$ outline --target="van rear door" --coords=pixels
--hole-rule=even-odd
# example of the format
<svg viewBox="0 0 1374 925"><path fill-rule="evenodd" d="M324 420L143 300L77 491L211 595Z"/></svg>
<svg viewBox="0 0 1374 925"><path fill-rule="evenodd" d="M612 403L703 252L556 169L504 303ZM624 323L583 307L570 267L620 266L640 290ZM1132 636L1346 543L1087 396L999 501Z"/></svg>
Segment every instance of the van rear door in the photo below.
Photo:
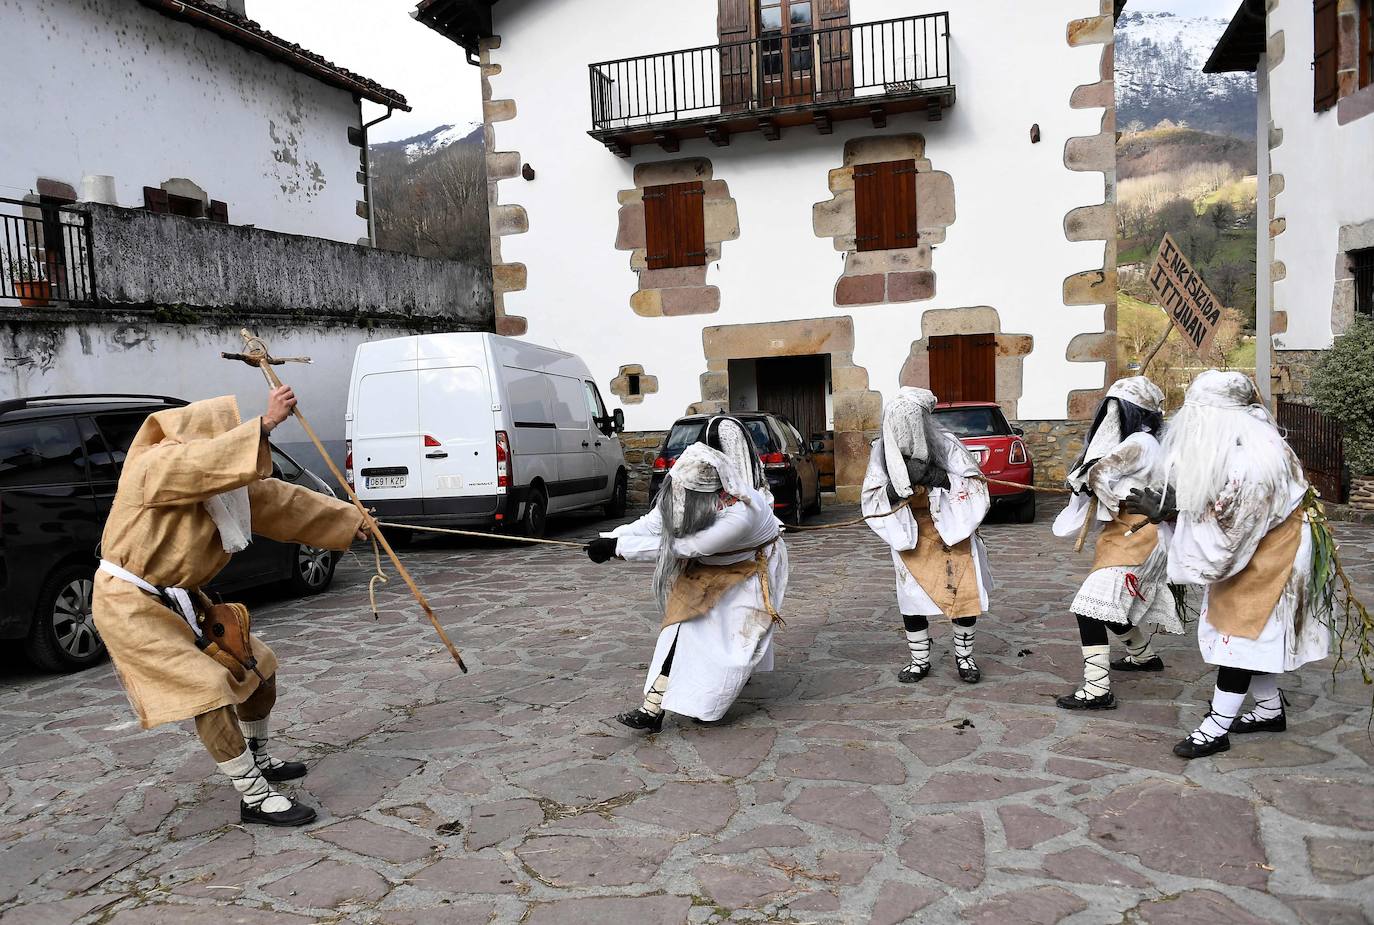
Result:
<svg viewBox="0 0 1374 925"><path fill-rule="evenodd" d="M473 365L454 365L420 369L419 374L419 404L423 446L420 464L423 475L423 496L426 502L452 498L496 495L495 425L488 377L485 370ZM439 510L430 510L426 513L445 513Z"/></svg>
<svg viewBox="0 0 1374 925"><path fill-rule="evenodd" d="M364 373L358 381L353 422L353 457L357 480L356 489L360 498L366 501L391 502L384 510L389 515L419 513L422 490L422 436L420 432L418 398L420 374L411 358L405 365L410 368L381 368ZM395 504L411 500L414 504Z"/></svg>

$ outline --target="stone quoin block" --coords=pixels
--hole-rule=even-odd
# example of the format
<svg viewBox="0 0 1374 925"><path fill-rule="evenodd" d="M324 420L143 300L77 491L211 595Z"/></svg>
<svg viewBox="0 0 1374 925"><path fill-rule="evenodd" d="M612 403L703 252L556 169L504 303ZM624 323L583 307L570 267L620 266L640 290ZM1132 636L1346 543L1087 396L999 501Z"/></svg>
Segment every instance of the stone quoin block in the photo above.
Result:
<svg viewBox="0 0 1374 925"><path fill-rule="evenodd" d="M892 302L907 302L931 299L935 297L935 274L928 271L919 271L915 272L893 273L887 276L887 301Z"/></svg>
<svg viewBox="0 0 1374 925"><path fill-rule="evenodd" d="M630 305L635 314L645 317L659 317L663 314L661 297L663 290L655 289L647 289L634 292L630 298Z"/></svg>
<svg viewBox="0 0 1374 925"><path fill-rule="evenodd" d="M886 277L880 273L865 276L842 276L836 284L835 295L835 302L837 306L872 304L884 302Z"/></svg>
<svg viewBox="0 0 1374 925"><path fill-rule="evenodd" d="M698 286L704 286L708 267L702 266L680 267L654 270L645 268L639 272L640 289L665 289Z"/></svg>
<svg viewBox="0 0 1374 925"><path fill-rule="evenodd" d="M713 286L684 288L668 289L661 290L660 302L663 316L670 316L713 313L720 309L720 290Z"/></svg>

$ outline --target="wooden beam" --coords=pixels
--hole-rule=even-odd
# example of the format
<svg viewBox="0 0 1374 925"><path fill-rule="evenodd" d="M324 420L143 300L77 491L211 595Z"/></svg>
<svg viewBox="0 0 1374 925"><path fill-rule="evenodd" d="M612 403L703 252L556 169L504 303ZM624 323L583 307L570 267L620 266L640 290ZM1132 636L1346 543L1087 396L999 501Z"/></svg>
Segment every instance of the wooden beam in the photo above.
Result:
<svg viewBox="0 0 1374 925"><path fill-rule="evenodd" d="M869 112L874 128L884 128L887 124L887 113L885 108L880 105L875 105L870 107Z"/></svg>
<svg viewBox="0 0 1374 925"><path fill-rule="evenodd" d="M629 158L631 154L631 146L616 138L606 138L603 142L608 149L617 156L623 158Z"/></svg>
<svg viewBox="0 0 1374 925"><path fill-rule="evenodd" d="M941 121L943 116L943 107L941 97L934 96L929 100L927 113L929 121Z"/></svg>
<svg viewBox="0 0 1374 925"><path fill-rule="evenodd" d="M670 132L655 132L654 141L666 152L673 153L678 152L680 147L678 138Z"/></svg>
<svg viewBox="0 0 1374 925"><path fill-rule="evenodd" d="M768 140L775 141L780 138L781 131L779 126L773 119L765 118L758 119L758 127L763 136Z"/></svg>
<svg viewBox="0 0 1374 925"><path fill-rule="evenodd" d="M712 144L718 147L728 146L730 142L730 134L728 130L722 126L716 125L712 125L705 128L706 137L710 140Z"/></svg>
<svg viewBox="0 0 1374 925"><path fill-rule="evenodd" d="M833 132L833 125L829 111L821 110L813 113L813 121L819 134L828 135Z"/></svg>

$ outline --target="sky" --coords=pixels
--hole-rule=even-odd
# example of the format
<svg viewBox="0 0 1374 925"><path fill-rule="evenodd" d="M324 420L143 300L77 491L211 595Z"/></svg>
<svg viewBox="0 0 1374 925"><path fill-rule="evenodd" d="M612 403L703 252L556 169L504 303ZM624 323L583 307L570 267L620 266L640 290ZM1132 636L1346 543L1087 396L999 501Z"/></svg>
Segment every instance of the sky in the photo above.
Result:
<svg viewBox="0 0 1374 925"><path fill-rule="evenodd" d="M398 112L370 130L370 141L380 142L410 137L443 124L481 123L480 75L477 67L467 64L462 48L409 17L417 0L246 0L246 14L271 32L404 95L414 110L410 113ZM364 120L370 120L384 114L386 108L364 101Z"/></svg>
<svg viewBox="0 0 1374 925"><path fill-rule="evenodd" d="M1210 17L1230 19L1240 5L1240 0L1128 0L1127 11L1169 11L1181 16L1196 17Z"/></svg>

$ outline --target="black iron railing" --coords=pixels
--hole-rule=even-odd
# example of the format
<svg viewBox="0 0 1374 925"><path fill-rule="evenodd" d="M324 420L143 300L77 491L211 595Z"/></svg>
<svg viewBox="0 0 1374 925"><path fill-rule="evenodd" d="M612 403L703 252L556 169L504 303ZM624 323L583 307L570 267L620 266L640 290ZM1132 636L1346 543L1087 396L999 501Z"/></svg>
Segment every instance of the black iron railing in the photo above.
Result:
<svg viewBox="0 0 1374 925"><path fill-rule="evenodd" d="M1302 464L1309 481L1327 501L1339 503L1345 500L1346 476L1345 469L1343 427L1338 419L1325 414L1313 406L1289 402L1280 399L1277 404L1277 422L1291 448Z"/></svg>
<svg viewBox="0 0 1374 925"><path fill-rule="evenodd" d="M55 303L84 303L94 300L94 290L91 218L89 212L65 205L0 198L0 300L17 300L24 306L39 306Z"/></svg>
<svg viewBox="0 0 1374 925"><path fill-rule="evenodd" d="M783 35L765 35L748 41L686 49L589 65L593 131L743 112L806 106L884 96L916 96L952 86L948 44L948 13L943 12Z"/></svg>

